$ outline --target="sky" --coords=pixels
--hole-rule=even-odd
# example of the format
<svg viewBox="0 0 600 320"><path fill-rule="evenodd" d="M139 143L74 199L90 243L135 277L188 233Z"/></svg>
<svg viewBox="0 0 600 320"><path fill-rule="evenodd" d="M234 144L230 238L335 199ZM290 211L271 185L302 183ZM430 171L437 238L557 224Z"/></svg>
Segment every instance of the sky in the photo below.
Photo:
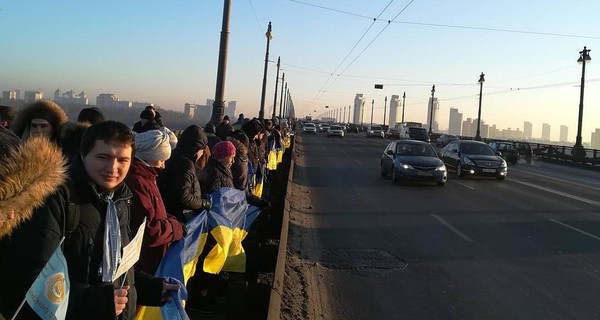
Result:
<svg viewBox="0 0 600 320"><path fill-rule="evenodd" d="M384 98L406 93L405 120L425 123L432 84L440 104L440 129L447 129L449 108L458 108L465 118L477 118L479 95L479 76L483 71L482 120L501 128L523 129L523 121L533 122L533 137L541 137L542 122L552 125L551 139L558 142L560 124L569 126L569 142L576 139L582 66L576 62L584 46L590 49L591 63L586 65L582 141L590 141L591 132L600 127L600 63L594 63L600 56L600 0L573 1L559 0L530 1L516 0L490 1L458 0L232 0L225 88L225 101L237 100L238 110L248 117L258 116L262 88L268 21L272 22L266 94L265 113L269 114L273 104L278 57L298 116L320 116L327 110L352 106L356 93L362 93L370 106L374 99L374 122L383 122ZM151 102L165 108L182 111L185 103L203 104L214 98L223 7L223 0L139 0L117 1L20 0L0 2L0 90L42 90L48 97L57 89L86 93L93 105L99 93L113 93L122 100ZM374 84L384 84L383 90L374 90ZM369 107L365 121L370 122Z"/></svg>

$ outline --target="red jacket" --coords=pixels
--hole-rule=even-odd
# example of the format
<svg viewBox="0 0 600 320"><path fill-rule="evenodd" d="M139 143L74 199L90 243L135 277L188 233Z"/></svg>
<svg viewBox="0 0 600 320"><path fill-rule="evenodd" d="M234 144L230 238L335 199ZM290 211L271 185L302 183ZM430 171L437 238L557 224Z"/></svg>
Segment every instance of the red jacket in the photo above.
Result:
<svg viewBox="0 0 600 320"><path fill-rule="evenodd" d="M162 258L168 249L169 244L183 237L183 225L175 218L167 213L156 182L156 177L160 169L147 166L139 158L133 158L130 169L125 181L133 193L131 208L131 213L130 226L133 233L137 230L145 217L147 219L140 259L135 266L136 270L140 270L150 274L154 274L158 267Z"/></svg>

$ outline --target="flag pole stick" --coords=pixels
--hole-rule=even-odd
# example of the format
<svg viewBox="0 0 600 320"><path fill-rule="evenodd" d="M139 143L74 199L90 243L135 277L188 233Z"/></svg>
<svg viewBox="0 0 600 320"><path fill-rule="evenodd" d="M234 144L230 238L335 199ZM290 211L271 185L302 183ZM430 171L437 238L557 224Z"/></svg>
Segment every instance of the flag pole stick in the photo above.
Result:
<svg viewBox="0 0 600 320"><path fill-rule="evenodd" d="M14 314L10 320L15 320L18 314L24 305L26 301L27 297L27 293L26 295L22 301L19 306L16 310ZM60 247L64 241L65 240L65 236L64 238L63 236L59 243L57 247Z"/></svg>

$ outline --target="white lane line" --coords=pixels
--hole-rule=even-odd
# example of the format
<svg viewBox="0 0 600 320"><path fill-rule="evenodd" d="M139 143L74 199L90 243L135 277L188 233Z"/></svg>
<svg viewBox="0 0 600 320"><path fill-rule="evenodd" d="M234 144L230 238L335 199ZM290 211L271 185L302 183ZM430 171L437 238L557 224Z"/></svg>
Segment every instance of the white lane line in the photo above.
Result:
<svg viewBox="0 0 600 320"><path fill-rule="evenodd" d="M584 198L552 189L525 182L520 181L512 179L510 181L514 182L534 188L541 190L568 198L597 206L600 206L600 202L595 201Z"/></svg>
<svg viewBox="0 0 600 320"><path fill-rule="evenodd" d="M473 242L473 240L463 233L451 225L442 218L435 214L430 214L431 216L437 220L442 224L448 228L463 239L468 242Z"/></svg>
<svg viewBox="0 0 600 320"><path fill-rule="evenodd" d="M535 176L544 178L564 183L566 183L585 188L590 189L592 189L600 191L600 188L595 187L587 185L562 179L549 176L546 175L533 173L522 170L512 168L511 171L517 171L517 172Z"/></svg>
<svg viewBox="0 0 600 320"><path fill-rule="evenodd" d="M551 221L568 228L595 239L600 241L600 237L594 235L582 230L567 224L554 219L548 219Z"/></svg>
<svg viewBox="0 0 600 320"><path fill-rule="evenodd" d="M472 189L470 190L475 190L475 188L466 184L456 181L451 181L453 182L467 188Z"/></svg>
<svg viewBox="0 0 600 320"><path fill-rule="evenodd" d="M355 160L356 162L361 165L364 165L362 162L356 159Z"/></svg>

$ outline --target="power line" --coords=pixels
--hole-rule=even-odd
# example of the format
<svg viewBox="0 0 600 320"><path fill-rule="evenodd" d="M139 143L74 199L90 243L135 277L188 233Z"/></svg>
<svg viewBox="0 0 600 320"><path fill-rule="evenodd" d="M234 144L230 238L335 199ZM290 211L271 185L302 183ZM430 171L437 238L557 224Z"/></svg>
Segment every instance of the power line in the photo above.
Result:
<svg viewBox="0 0 600 320"><path fill-rule="evenodd" d="M261 23L260 23L255 11L254 7L251 0L248 0L250 5L251 9L252 12L258 27L262 34L262 30Z"/></svg>
<svg viewBox="0 0 600 320"><path fill-rule="evenodd" d="M455 28L477 30L497 32L514 33L562 37L580 38L589 39L600 39L600 36L593 36L570 34L566 34L546 32L541 32L521 30L497 28L480 27L459 25L440 24L420 22L400 21L394 21L392 23L417 25L426 26L448 28ZM390 20L375 18L347 11L317 5L295 0L287 0L289 1L308 6L353 16L365 19L372 19L383 22L387 22Z"/></svg>

